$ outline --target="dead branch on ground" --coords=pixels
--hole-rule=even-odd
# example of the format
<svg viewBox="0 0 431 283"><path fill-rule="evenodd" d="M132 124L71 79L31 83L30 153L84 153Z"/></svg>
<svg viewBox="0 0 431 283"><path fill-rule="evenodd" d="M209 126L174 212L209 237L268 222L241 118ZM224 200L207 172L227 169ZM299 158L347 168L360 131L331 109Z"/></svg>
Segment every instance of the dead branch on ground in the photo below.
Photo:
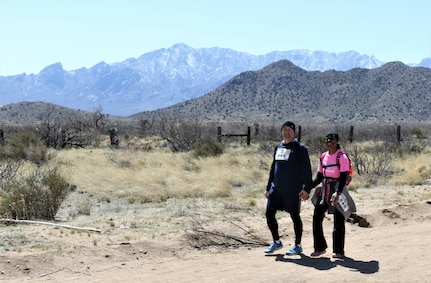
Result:
<svg viewBox="0 0 431 283"><path fill-rule="evenodd" d="M204 229L202 225L195 219L198 227L193 227L190 231L186 231L186 234L192 246L196 248L201 249L208 247L215 246L230 248L230 247L251 246L266 246L268 243L262 240L237 224L230 222L234 225L239 228L247 234L243 237L225 233L220 231Z"/></svg>
<svg viewBox="0 0 431 283"><path fill-rule="evenodd" d="M85 231L89 231L101 233L102 231L99 229L93 228L79 227L67 225L63 225L55 223L47 222L35 221L29 220L25 220L5 219L0 219L0 223L4 223L8 224L13 223L18 224L22 223L27 224L36 224L49 225L57 227L65 228L70 229Z"/></svg>

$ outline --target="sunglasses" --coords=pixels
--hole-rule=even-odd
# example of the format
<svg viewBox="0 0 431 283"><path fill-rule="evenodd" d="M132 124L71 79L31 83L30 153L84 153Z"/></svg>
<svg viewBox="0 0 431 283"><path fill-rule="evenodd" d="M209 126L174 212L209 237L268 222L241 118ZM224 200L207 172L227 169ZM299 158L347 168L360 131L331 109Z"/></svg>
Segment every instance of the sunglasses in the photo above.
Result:
<svg viewBox="0 0 431 283"><path fill-rule="evenodd" d="M329 141L336 140L336 138L334 137L328 137L324 139L326 140L324 141Z"/></svg>

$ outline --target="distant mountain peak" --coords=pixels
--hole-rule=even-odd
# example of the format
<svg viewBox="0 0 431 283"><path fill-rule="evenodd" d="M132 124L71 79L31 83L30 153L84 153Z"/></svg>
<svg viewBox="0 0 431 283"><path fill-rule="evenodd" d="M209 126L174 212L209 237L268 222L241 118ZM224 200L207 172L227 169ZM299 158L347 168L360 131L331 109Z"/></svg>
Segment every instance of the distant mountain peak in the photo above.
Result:
<svg viewBox="0 0 431 283"><path fill-rule="evenodd" d="M208 48L193 48L183 43L178 43L169 48L146 53L136 58L129 58L121 62L108 64L103 61L89 68L82 68L71 71L65 71L61 63L57 62L46 67L37 75L29 75L23 74L15 76L0 77L0 104L16 103L22 101L42 101L76 109L91 110L101 106L104 112L112 115L127 116L144 111L159 109L202 96L214 90L242 72L259 70L281 60L289 60L279 64L289 64L293 67L307 71L321 71L332 70L345 71L355 68L362 68L371 69L379 67L385 64L372 56L362 55L354 51L335 53L320 51L299 50L283 51L275 51L262 55L254 55L225 48L212 47ZM430 60L423 59L423 65L431 64Z"/></svg>

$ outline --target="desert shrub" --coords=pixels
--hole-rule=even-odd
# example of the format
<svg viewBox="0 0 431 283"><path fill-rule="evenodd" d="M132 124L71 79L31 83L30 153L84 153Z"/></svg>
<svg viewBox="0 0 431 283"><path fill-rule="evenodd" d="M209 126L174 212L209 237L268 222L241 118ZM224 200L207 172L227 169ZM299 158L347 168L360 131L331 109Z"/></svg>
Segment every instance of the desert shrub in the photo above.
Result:
<svg viewBox="0 0 431 283"><path fill-rule="evenodd" d="M36 136L36 134L30 131L21 131L13 134L9 137L5 146L1 150L0 155L9 158L17 160L27 160L32 162L36 164L40 164L48 159L47 148L39 137Z"/></svg>
<svg viewBox="0 0 431 283"><path fill-rule="evenodd" d="M422 147L420 145L416 144L412 144L410 147L410 153L421 153L422 151Z"/></svg>
<svg viewBox="0 0 431 283"><path fill-rule="evenodd" d="M5 185L15 177L24 162L23 160L19 160L10 158L3 156L0 155L0 192L4 191L6 190Z"/></svg>
<svg viewBox="0 0 431 283"><path fill-rule="evenodd" d="M413 127L410 132L413 136L415 136L419 139L427 138L423 135L423 134L421 129L417 127Z"/></svg>
<svg viewBox="0 0 431 283"><path fill-rule="evenodd" d="M62 202L67 196L69 186L66 178L57 167L39 167L34 171L25 176L21 180L17 178L8 183L8 189L2 193L0 208L1 214L13 219L53 219L57 212Z"/></svg>
<svg viewBox="0 0 431 283"><path fill-rule="evenodd" d="M200 141L199 141L192 145L193 153L194 157L206 157L217 156L223 154L224 150L223 146L218 142L214 139L208 139Z"/></svg>
<svg viewBox="0 0 431 283"><path fill-rule="evenodd" d="M179 120L175 118L171 117L163 117L160 122L160 136L167 141L170 147L173 152L183 152L190 151L195 143L199 142L208 138L211 136L210 130L207 125L199 121L195 120Z"/></svg>
<svg viewBox="0 0 431 283"><path fill-rule="evenodd" d="M376 183L379 177L387 176L393 173L394 167L394 161L397 157L396 148L387 143L383 142L370 142L361 146L355 145L351 146L348 152L350 158L354 167L355 173L364 177L371 183Z"/></svg>

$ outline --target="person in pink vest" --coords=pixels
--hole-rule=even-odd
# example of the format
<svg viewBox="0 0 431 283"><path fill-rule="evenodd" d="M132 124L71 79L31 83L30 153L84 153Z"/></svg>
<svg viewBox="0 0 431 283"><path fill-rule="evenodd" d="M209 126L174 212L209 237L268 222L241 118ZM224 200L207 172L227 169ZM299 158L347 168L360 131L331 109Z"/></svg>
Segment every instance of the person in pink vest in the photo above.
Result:
<svg viewBox="0 0 431 283"><path fill-rule="evenodd" d="M334 258L343 258L345 253L344 249L345 241L345 218L343 213L339 210L335 208L339 200L339 197L345 187L350 168L350 162L347 156L340 149L339 140L339 136L336 132L331 132L326 135L325 141L327 150L321 157L319 162L317 175L313 182L313 188L322 182L322 186L320 190L320 194L316 193L317 197L313 215L313 229L314 251L310 256L317 257L325 254L328 246L323 231L323 222L326 212L334 215L334 223L332 235L333 241L332 249Z"/></svg>

